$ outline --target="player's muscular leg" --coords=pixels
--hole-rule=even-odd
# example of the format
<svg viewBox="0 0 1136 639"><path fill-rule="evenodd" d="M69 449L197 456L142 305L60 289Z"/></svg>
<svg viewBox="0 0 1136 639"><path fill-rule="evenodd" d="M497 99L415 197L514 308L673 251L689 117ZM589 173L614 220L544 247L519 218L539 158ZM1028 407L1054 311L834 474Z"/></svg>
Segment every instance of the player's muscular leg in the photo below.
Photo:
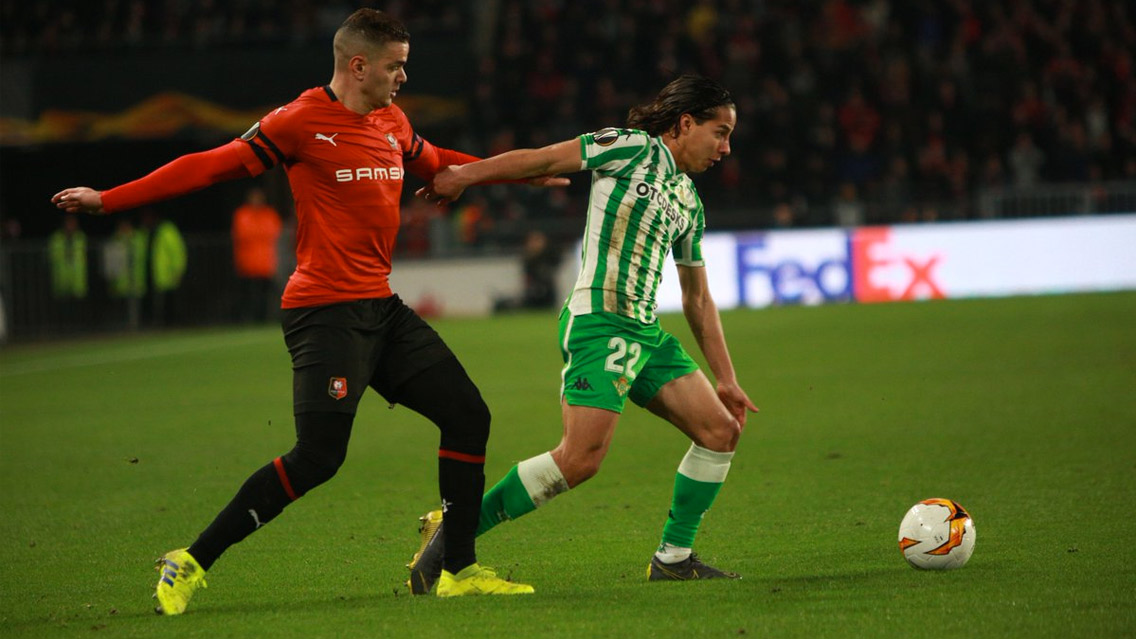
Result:
<svg viewBox="0 0 1136 639"><path fill-rule="evenodd" d="M441 431L441 448L471 455L484 455L490 431L491 414L477 387L456 358L442 361L412 378L398 388L393 396L394 400L431 420Z"/></svg>
<svg viewBox="0 0 1136 639"><path fill-rule="evenodd" d="M561 442L551 453L566 482L573 488L596 474L607 452L620 415L612 411L584 406L572 406L565 403L562 407L564 430Z"/></svg>
<svg viewBox="0 0 1136 639"><path fill-rule="evenodd" d="M307 413L296 416L297 442L292 450L282 457L282 461L295 491L301 495L309 490L330 480L337 472L345 460L354 416L340 413Z"/></svg>
<svg viewBox="0 0 1136 639"><path fill-rule="evenodd" d="M707 378L700 370L670 381L664 385L647 406L650 411L673 424L688 436L697 445L719 453L735 451L741 431L741 426L725 407Z"/></svg>

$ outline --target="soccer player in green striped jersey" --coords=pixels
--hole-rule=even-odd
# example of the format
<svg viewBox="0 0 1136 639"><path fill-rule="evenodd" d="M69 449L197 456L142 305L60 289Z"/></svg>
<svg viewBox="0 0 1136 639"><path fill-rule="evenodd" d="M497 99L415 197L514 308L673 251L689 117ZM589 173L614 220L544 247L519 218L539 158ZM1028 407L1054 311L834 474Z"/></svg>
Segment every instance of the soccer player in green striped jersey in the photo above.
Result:
<svg viewBox="0 0 1136 639"><path fill-rule="evenodd" d="M717 309L709 291L700 244L705 227L703 205L688 174L703 172L730 153L730 136L736 124L736 110L729 92L709 79L687 74L667 85L651 103L631 109L626 128L609 128L538 149L523 149L441 171L418 195L444 203L458 198L466 187L479 183L588 170L592 175L580 274L560 316L560 341L565 363L562 375L563 438L555 449L516 464L483 498L478 534L525 514L597 474L627 398L670 422L693 441L677 469L672 501L660 544L646 571L650 581L738 577L701 562L692 551L696 531L725 479L748 412L758 410L736 380ZM673 252L682 293L684 315L716 380L713 385L675 338L662 329L653 311L666 253ZM411 565L411 590L428 592L440 560L443 520L436 511L424 517L423 544Z"/></svg>

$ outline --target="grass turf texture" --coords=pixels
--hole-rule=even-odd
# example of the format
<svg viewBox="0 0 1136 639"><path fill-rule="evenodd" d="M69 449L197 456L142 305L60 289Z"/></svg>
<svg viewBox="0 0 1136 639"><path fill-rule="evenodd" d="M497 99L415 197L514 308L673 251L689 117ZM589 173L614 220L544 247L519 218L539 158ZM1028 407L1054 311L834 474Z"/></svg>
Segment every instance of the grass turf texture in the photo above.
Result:
<svg viewBox="0 0 1136 639"><path fill-rule="evenodd" d="M408 596L403 565L417 545L416 517L436 503L434 427L404 408L390 409L372 392L363 401L346 465L332 482L314 491L220 560L185 616L163 619L152 614L153 559L168 549L189 544L252 471L292 445L289 361L277 329L209 331L7 348L0 356L0 635L11 637L213 637L272 636L339 637L670 636L883 637L887 636L1092 637L1136 634L1136 570L1130 514L1136 489L1136 293L1090 295L730 312L723 317L740 380L763 411L750 419L729 478L700 535L698 547L706 561L744 574L742 582L646 583L645 569L664 522L674 471L688 444L678 432L636 407L626 412L602 472L589 483L523 519L497 527L478 544L482 562L537 587L534 597L444 599ZM486 475L492 483L513 463L554 446L560 434L555 316L550 314L434 322L473 375L495 414ZM896 546L897 524L911 504L928 497L952 497L975 518L979 542L968 566L949 573L918 572L906 566ZM665 316L663 325L693 346L681 317Z"/></svg>

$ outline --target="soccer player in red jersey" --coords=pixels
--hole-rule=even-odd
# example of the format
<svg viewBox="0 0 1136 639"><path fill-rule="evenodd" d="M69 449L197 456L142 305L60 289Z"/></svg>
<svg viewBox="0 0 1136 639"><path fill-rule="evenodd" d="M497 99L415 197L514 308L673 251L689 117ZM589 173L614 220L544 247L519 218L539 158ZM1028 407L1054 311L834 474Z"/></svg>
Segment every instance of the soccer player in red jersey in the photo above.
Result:
<svg viewBox="0 0 1136 639"><path fill-rule="evenodd" d="M358 402L368 385L392 403L399 403L431 419L440 429L439 482L446 523L445 568L436 593L441 596L530 593L531 586L505 581L477 563L474 542L484 484L483 470L491 413L467 373L437 333L391 291L388 278L399 221L399 201L406 172L428 181L446 165L469 163L477 158L432 145L414 132L404 112L392 102L405 80L410 36L399 21L374 9L359 9L334 34L334 76L328 85L303 91L296 100L269 113L240 138L218 148L181 157L138 180L102 192L85 187L67 188L51 198L58 208L68 212L113 213L191 192L220 181L253 176L283 164L292 188L297 216L297 264L282 297L282 324L294 371L293 393L297 440L294 448L253 473L230 502L188 548L171 551L159 560L158 612L179 615L223 551L273 519L293 501L332 477L343 463ZM564 178L540 178L534 184L563 185Z"/></svg>

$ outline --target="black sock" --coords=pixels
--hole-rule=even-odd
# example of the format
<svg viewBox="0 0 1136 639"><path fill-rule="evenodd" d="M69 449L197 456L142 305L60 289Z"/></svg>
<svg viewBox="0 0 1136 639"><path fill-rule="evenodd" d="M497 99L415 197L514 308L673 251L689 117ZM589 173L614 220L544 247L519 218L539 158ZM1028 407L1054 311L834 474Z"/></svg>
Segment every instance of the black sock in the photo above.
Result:
<svg viewBox="0 0 1136 639"><path fill-rule="evenodd" d="M203 532L188 550L204 569L208 570L222 553L280 514L287 505L317 486L332 478L345 459L354 415L335 413L307 413L296 416L297 443L292 450L252 474L229 503Z"/></svg>
<svg viewBox="0 0 1136 639"><path fill-rule="evenodd" d="M446 506L444 536L444 569L455 574L464 568L476 562L475 534L479 520L482 495L484 491L485 479L483 462L468 461L439 457L439 485L442 498Z"/></svg>
<svg viewBox="0 0 1136 639"><path fill-rule="evenodd" d="M286 493L274 463L269 463L252 474L229 503L189 548L189 552L205 570L209 570L218 557L231 546L241 541L262 525L267 523L277 516L293 499Z"/></svg>
<svg viewBox="0 0 1136 639"><path fill-rule="evenodd" d="M445 505L444 552L443 568L452 573L456 573L477 561L475 541L485 483L484 461L491 420L490 411L467 373L454 357L438 363L408 380L398 387L391 400L400 403L430 419L440 429L439 460L439 493Z"/></svg>

